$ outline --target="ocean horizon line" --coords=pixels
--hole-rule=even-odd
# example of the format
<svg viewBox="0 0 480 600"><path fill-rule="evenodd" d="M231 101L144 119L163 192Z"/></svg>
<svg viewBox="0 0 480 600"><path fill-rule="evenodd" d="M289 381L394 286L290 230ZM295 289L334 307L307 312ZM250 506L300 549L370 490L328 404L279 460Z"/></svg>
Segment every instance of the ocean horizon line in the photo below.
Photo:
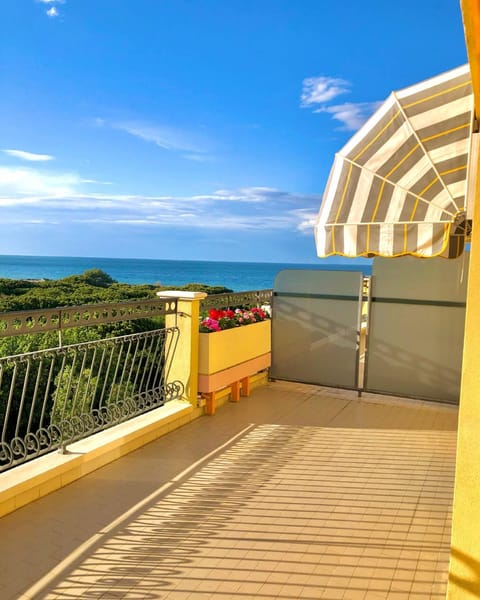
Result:
<svg viewBox="0 0 480 600"><path fill-rule="evenodd" d="M92 256L86 255L82 256L76 255L25 254L0 254L0 258L34 258L57 259L105 260L150 261L179 262L223 263L260 264L285 265L283 264L300 265L314 265L325 264L321 261L328 261L334 264L347 264L353 261L359 264L371 264L371 259L361 257L351 258L335 256L324 258L319 257L314 261L273 261L265 260L261 261L257 260L218 260L208 259L186 258L179 259L167 258L137 257L126 257Z"/></svg>
<svg viewBox="0 0 480 600"><path fill-rule="evenodd" d="M193 282L211 286L219 286L238 291L273 288L275 279L279 272L286 269L339 270L350 270L361 271L368 275L372 270L369 261L336 261L319 259L317 263L304 263L188 260L174 259L142 259L103 257L69 257L30 255L0 255L0 278L20 280L57 280L73 275L77 275L91 269L100 269L120 283L157 285L165 287L183 286Z"/></svg>

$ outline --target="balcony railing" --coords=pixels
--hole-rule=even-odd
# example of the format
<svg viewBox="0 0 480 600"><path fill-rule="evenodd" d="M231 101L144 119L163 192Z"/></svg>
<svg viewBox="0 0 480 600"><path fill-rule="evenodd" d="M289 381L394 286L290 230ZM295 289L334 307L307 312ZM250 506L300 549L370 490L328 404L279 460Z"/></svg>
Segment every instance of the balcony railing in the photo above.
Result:
<svg viewBox="0 0 480 600"><path fill-rule="evenodd" d="M183 382L169 380L169 374L179 337L179 329L175 327L161 327L145 331L68 345L62 345L62 332L71 328L106 324L176 314L176 300L153 300L6 313L0 313L0 338L35 333L58 332L59 346L0 358L0 471L4 470L68 444L160 406L182 395Z"/></svg>
<svg viewBox="0 0 480 600"><path fill-rule="evenodd" d="M0 472L56 449L64 449L71 443L160 406L170 400L184 396L185 387L183 382L170 375L180 334L179 327L164 327L164 316L177 315L177 300L173 298L159 298L108 304L100 304L0 313L0 341L7 356L0 356ZM272 290L252 291L208 296L201 303L202 312L214 308L246 308L271 304ZM126 333L124 324L136 321L143 324ZM90 331L100 331L99 335L85 335L85 327ZM9 343L14 339L27 340L29 344Z"/></svg>
<svg viewBox="0 0 480 600"><path fill-rule="evenodd" d="M273 290L269 289L264 290L259 290L231 293L210 295L201 302L201 311L207 311L211 309L233 309L239 307L245 308L258 307L266 304L271 305Z"/></svg>

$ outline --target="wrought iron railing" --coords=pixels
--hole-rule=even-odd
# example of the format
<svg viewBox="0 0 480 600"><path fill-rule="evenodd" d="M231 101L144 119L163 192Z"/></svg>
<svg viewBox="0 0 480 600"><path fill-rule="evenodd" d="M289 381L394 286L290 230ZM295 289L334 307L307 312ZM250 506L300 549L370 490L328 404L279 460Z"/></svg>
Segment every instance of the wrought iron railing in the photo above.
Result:
<svg viewBox="0 0 480 600"><path fill-rule="evenodd" d="M176 299L145 299L125 302L62 307L50 309L41 309L0 313L0 337L16 336L25 334L40 333L63 330L83 326L88 326L162 316L176 312Z"/></svg>
<svg viewBox="0 0 480 600"><path fill-rule="evenodd" d="M211 309L225 309L241 307L244 308L259 307L266 304L271 304L273 291L270 288L265 290L260 290L221 294L210 295L201 301L201 311L207 311Z"/></svg>
<svg viewBox="0 0 480 600"><path fill-rule="evenodd" d="M68 444L160 406L169 400L181 397L183 390L182 382L169 380L169 373L179 336L178 327L170 327L63 346L0 358L0 471L4 470ZM102 305L96 305L17 313L0 313L0 324L5 323L0 336L55 330L59 331L71 327L115 322L175 313L177 302L169 300L147 300L143 301Z"/></svg>

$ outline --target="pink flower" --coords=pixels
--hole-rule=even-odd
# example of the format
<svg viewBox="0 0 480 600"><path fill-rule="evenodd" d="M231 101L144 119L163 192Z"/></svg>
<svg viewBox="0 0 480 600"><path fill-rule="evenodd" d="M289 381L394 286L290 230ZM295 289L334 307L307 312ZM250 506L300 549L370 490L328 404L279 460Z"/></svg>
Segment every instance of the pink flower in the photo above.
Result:
<svg viewBox="0 0 480 600"><path fill-rule="evenodd" d="M221 329L217 320L213 319L209 317L209 318L204 319L201 323L201 325L211 330L212 331L220 331Z"/></svg>
<svg viewBox="0 0 480 600"><path fill-rule="evenodd" d="M200 331L204 333L210 333L247 325L262 321L270 317L270 315L265 308L254 307L250 309L242 309L240 308L224 310L210 309L208 317L204 317L200 324Z"/></svg>

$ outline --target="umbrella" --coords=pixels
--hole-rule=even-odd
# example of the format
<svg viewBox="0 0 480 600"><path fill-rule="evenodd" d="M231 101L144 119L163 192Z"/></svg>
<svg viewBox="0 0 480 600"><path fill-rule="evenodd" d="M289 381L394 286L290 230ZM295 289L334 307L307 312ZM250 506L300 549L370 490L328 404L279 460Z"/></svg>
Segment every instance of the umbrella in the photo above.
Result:
<svg viewBox="0 0 480 600"><path fill-rule="evenodd" d="M452 258L462 254L468 227L468 217L466 207L469 157L474 126L473 97L469 67L465 65L397 92L393 92L336 156L332 167L315 228L317 251L319 256L341 255L350 257L365 256L394 256L412 255L420 257L442 256Z"/></svg>

